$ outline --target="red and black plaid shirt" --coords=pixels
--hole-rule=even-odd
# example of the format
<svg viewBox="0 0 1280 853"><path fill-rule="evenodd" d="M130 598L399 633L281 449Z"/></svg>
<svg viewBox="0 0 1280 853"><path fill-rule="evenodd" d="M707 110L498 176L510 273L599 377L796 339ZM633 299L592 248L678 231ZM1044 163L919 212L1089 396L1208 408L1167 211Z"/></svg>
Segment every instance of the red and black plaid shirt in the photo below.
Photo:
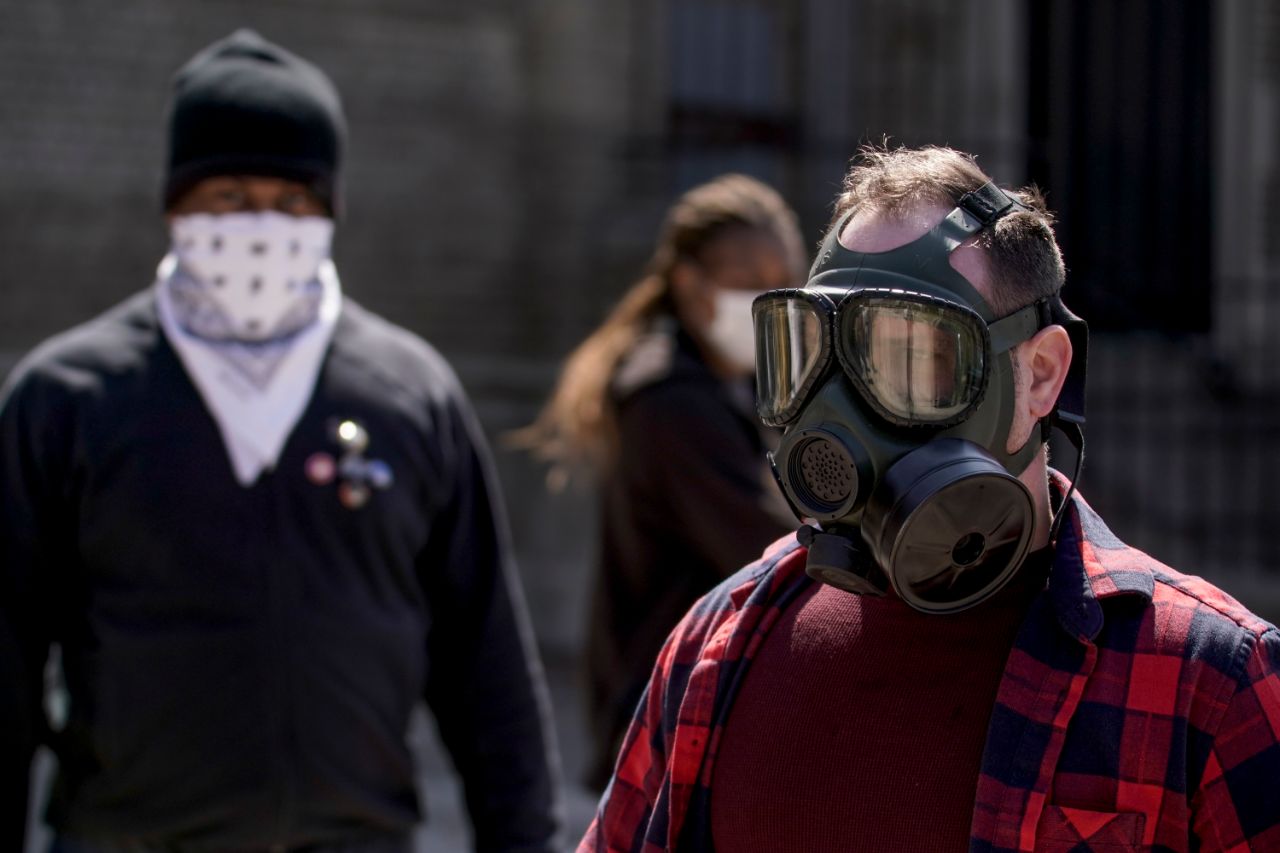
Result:
<svg viewBox="0 0 1280 853"><path fill-rule="evenodd" d="M1280 851L1280 631L1204 580L1180 574L1118 540L1078 495L1058 546L1048 586L1031 606L1008 661L989 726L971 827L971 851L1011 851L1100 849ZM726 581L695 605L667 640L621 750L615 774L578 851L710 850L710 782L723 725L748 666L785 607L810 583L804 572L805 553L791 537L773 545L762 559Z"/></svg>

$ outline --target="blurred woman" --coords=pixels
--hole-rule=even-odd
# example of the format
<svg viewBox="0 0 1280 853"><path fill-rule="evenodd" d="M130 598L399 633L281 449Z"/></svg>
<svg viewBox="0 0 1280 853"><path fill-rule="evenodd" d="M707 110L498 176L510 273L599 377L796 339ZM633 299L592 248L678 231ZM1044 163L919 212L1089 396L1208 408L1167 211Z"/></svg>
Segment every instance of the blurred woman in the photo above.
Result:
<svg viewBox="0 0 1280 853"><path fill-rule="evenodd" d="M801 283L806 259L796 217L775 190L744 175L726 175L684 193L669 210L647 270L602 323L569 357L551 398L523 438L560 473L585 463L597 475L601 493L598 565L587 630L588 703L596 753L585 780L599 789L610 777L617 748L664 639L693 601L718 581L758 557L763 547L796 525L767 469L766 435L753 412L754 342L750 304L761 291Z"/></svg>

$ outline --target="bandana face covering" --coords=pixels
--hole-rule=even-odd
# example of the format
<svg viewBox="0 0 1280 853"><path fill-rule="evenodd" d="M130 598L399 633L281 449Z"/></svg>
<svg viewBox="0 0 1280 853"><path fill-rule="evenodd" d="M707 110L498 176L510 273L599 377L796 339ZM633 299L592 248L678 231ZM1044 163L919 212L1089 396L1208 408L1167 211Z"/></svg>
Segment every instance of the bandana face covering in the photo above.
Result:
<svg viewBox="0 0 1280 853"><path fill-rule="evenodd" d="M312 394L341 306L341 290L329 253L333 223L319 217L295 217L274 213L198 214L172 220L172 251L160 265L156 288L159 319L167 337L220 429L237 480L247 488L266 470L272 469Z"/></svg>
<svg viewBox="0 0 1280 853"><path fill-rule="evenodd" d="M173 250L178 262L173 285L173 297L184 328L205 340L255 343L277 340L314 323L322 294L317 275L320 265L329 258L333 227L332 220L319 217L298 217L272 212L217 215L198 214L174 218L171 228Z"/></svg>

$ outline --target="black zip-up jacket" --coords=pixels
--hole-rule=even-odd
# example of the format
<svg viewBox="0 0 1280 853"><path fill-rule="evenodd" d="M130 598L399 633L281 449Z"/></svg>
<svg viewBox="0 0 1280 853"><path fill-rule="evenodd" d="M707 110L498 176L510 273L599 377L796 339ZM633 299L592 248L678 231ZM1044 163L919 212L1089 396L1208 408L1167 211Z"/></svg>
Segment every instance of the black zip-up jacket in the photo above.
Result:
<svg viewBox="0 0 1280 853"><path fill-rule="evenodd" d="M406 836L420 817L406 732L412 707L425 697L463 780L478 850L550 851L557 828L552 750L545 692L480 431L451 369L427 343L346 301L314 393L275 466L247 489L236 483L216 425L158 325L152 293L146 291L106 315L43 344L10 377L0 402L0 842L2 850L21 850L29 761L40 737L49 738L61 765L48 817L58 831L82 839L136 840L185 851L283 847ZM368 430L367 459L386 462L394 481L353 510L338 499L342 478L326 483L304 471L314 453L340 454L332 428L348 418ZM70 704L65 727L50 733L41 710L42 673L50 643L59 643Z"/></svg>

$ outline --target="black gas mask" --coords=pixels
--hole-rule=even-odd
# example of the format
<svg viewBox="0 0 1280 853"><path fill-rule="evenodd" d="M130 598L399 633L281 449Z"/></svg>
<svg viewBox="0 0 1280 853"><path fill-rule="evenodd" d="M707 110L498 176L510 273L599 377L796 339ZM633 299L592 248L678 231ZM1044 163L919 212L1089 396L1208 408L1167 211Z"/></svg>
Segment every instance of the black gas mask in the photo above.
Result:
<svg viewBox="0 0 1280 853"><path fill-rule="evenodd" d="M821 581L855 593L884 594L890 586L910 607L942 614L969 608L994 594L1012 577L1028 553L1035 520L1032 495L1017 477L1029 465L1054 425L1063 429L1077 449L1076 480L1083 457L1083 392L1088 328L1054 296L997 319L985 299L949 263L949 255L964 241L1023 207L991 183L969 194L932 230L907 245L882 253L859 253L841 246L838 238L852 212L828 232L805 288L769 291L754 301L759 412L765 423L786 428L778 450L770 456L776 478L798 518L820 524L800 528L801 541L809 547L807 573ZM1056 409L1042 421L1022 449L1005 452L1016 403L1011 349L1055 322L1066 327L1073 343L1074 359Z"/></svg>

